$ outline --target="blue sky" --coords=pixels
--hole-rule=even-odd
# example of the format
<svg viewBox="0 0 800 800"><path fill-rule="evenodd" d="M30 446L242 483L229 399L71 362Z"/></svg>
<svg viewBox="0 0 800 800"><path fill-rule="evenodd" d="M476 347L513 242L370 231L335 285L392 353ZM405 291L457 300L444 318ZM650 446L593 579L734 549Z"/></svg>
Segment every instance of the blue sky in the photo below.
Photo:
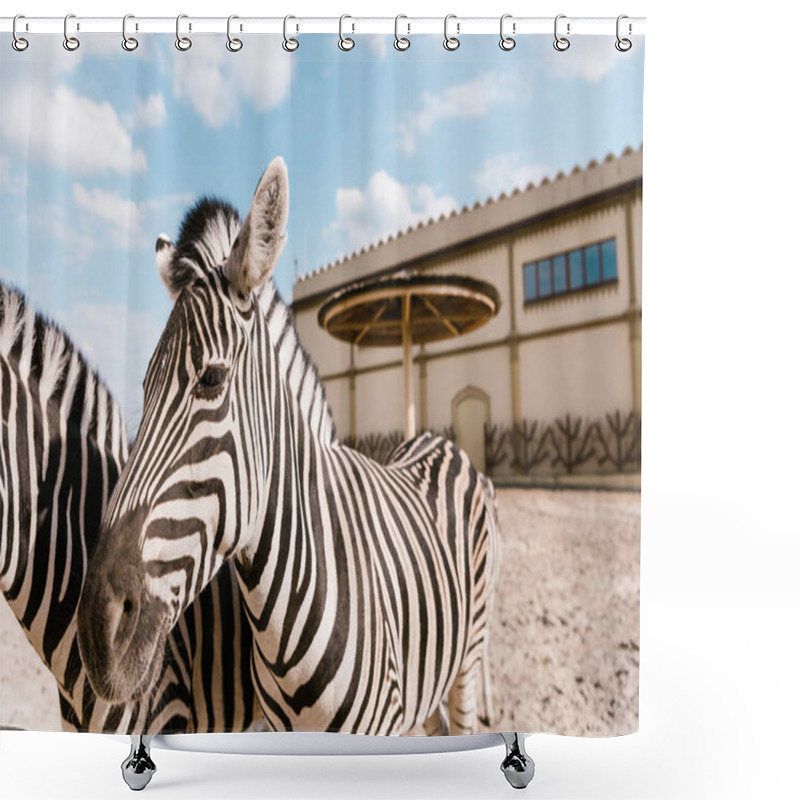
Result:
<svg viewBox="0 0 800 800"><path fill-rule="evenodd" d="M290 177L289 239L275 278L289 300L296 269L306 272L419 221L614 153L642 142L643 39L628 54L617 53L609 37L574 37L567 53L557 53L549 36L520 38L513 52L500 51L496 36L465 36L458 51L446 52L439 36L416 36L408 52L396 52L390 36L360 36L353 52L340 52L336 37L306 35L295 54L284 53L278 36L246 37L242 52L229 54L221 36L196 36L191 51L177 52L171 36L146 36L135 53L123 52L117 36L85 36L77 52L64 52L60 36L37 36L25 53L0 50L0 277L26 290L34 306L60 321L111 384L133 432L141 411L141 379L171 307L153 262L155 239L163 231L175 239L185 208L204 193L230 200L244 216L261 172L274 155L285 157Z"/></svg>

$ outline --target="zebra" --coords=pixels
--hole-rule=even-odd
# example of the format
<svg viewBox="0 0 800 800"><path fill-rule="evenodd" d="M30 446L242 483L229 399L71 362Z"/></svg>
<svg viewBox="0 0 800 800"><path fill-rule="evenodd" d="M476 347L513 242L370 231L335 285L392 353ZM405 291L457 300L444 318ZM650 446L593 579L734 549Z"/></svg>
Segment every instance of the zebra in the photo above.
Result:
<svg viewBox="0 0 800 800"><path fill-rule="evenodd" d="M97 697L90 685L78 650L76 613L89 555L94 548L107 501L130 451L122 413L109 391L65 333L51 321L35 313L20 292L0 282L0 405L3 423L0 445L0 586L32 645L53 675L58 687L62 725L65 730L127 733L244 730L259 716L249 670L250 630L243 613L238 584L226 568L186 610L171 635L153 690L122 703L110 703Z"/></svg>
<svg viewBox="0 0 800 800"><path fill-rule="evenodd" d="M243 223L228 204L204 198L187 214L176 245L163 235L158 240L157 266L174 299L174 307L146 371L142 423L106 513L100 542L91 560L78 613L79 644L91 682L100 696L117 702L150 683L168 632L185 608L225 562L234 561L254 639L252 657L255 688L268 729L331 731L373 734L444 733L443 702L448 702L450 733L472 733L477 727L477 687L482 667L486 709L491 707L488 676L488 626L499 560L500 538L493 487L454 443L425 433L399 445L382 465L351 449L338 440L320 376L300 344L289 310L274 314L277 295L271 275L286 240L288 177L283 159L275 158L265 170Z"/></svg>

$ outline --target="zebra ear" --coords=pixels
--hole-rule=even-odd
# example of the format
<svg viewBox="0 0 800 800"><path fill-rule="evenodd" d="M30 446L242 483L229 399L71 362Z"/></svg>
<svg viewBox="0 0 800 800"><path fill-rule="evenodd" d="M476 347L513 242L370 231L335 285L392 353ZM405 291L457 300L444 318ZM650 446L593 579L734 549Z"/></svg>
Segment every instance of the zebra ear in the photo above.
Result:
<svg viewBox="0 0 800 800"><path fill-rule="evenodd" d="M269 165L263 174L256 189L249 213L242 225L226 265L225 272L232 289L244 300L252 291L261 285L273 271L287 239L285 228L288 218L289 192L287 168L283 159L277 156Z"/></svg>
<svg viewBox="0 0 800 800"><path fill-rule="evenodd" d="M158 271L167 289L171 299L174 302L180 290L174 279L173 266L174 256L176 249L174 244L166 234L160 234L157 239L156 246L156 263Z"/></svg>

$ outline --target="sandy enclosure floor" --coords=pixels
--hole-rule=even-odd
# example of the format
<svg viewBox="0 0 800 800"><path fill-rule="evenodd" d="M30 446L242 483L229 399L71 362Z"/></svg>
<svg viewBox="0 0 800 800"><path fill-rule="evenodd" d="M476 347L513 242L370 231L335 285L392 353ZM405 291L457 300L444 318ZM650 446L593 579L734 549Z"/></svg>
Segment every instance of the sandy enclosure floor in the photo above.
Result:
<svg viewBox="0 0 800 800"><path fill-rule="evenodd" d="M629 492L507 489L498 491L498 505L503 537L503 555L498 592L493 613L491 652L492 689L495 715L491 730L521 730L595 736L628 733L638 729L640 494ZM5 601L0 601L0 725L45 730L61 729L55 683L27 641Z"/></svg>
<svg viewBox="0 0 800 800"><path fill-rule="evenodd" d="M640 518L640 494L634 492L523 490L498 490L498 507L504 547L491 633L491 669L495 715L493 730L517 730L591 736L604 736L629 733L638 730Z"/></svg>

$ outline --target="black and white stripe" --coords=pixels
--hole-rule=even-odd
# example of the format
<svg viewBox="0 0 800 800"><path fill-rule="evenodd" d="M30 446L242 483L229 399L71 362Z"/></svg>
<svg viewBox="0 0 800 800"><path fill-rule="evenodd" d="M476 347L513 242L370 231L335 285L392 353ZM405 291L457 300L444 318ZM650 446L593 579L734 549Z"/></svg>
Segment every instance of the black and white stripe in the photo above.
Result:
<svg viewBox="0 0 800 800"><path fill-rule="evenodd" d="M89 683L78 649L76 613L89 555L94 548L107 502L130 450L120 410L107 389L59 327L33 312L20 293L0 283L0 406L3 421L0 456L0 583L6 598L32 644L58 683L62 723L65 729L124 732L243 730L254 720L254 693L249 671L250 632L242 613L239 589L230 569L224 569L179 620L170 638L156 685L145 697L123 704L111 704L97 698Z"/></svg>
<svg viewBox="0 0 800 800"><path fill-rule="evenodd" d="M226 561L234 560L254 636L254 679L262 710L270 728L388 734L407 733L421 724L428 733L441 732L441 705L447 699L452 733L474 732L481 664L488 708L488 621L500 547L493 488L454 443L426 434L400 445L383 466L342 444L336 437L320 381L268 276L280 252L288 202L285 166L276 159L261 180L250 212L237 234L224 204L205 200L190 212L175 248L163 237L159 268L177 301L147 371L142 424L103 524L110 548L92 561L88 581L114 580L121 550L142 572L141 584L126 601L143 610L124 638L126 646L147 650ZM80 609L81 644L95 685L111 686L134 661L114 643L114 602L105 600ZM229 240L208 242L220 230Z"/></svg>

